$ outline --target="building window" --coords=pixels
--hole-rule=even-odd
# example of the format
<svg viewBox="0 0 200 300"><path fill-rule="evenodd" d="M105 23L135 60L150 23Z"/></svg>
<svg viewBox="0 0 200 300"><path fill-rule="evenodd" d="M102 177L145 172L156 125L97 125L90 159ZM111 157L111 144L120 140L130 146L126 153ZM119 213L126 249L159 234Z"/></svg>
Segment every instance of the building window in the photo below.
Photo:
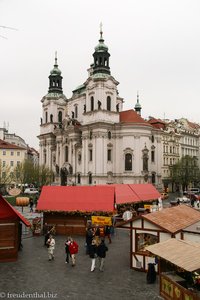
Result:
<svg viewBox="0 0 200 300"><path fill-rule="evenodd" d="M47 113L46 111L45 116L46 124L48 121L48 111Z"/></svg>
<svg viewBox="0 0 200 300"><path fill-rule="evenodd" d="M14 152L12 150L10 154L12 155L10 156L14 156Z"/></svg>
<svg viewBox="0 0 200 300"><path fill-rule="evenodd" d="M58 122L61 123L62 123L62 112L60 110L58 113Z"/></svg>
<svg viewBox="0 0 200 300"><path fill-rule="evenodd" d="M111 161L112 159L112 154L111 149L108 149L107 152L107 161Z"/></svg>
<svg viewBox="0 0 200 300"><path fill-rule="evenodd" d="M110 111L111 111L111 99L109 95L107 98L107 110Z"/></svg>
<svg viewBox="0 0 200 300"><path fill-rule="evenodd" d="M5 178L6 176L6 172L2 172L2 178Z"/></svg>
<svg viewBox="0 0 200 300"><path fill-rule="evenodd" d="M92 130L91 132L90 130L89 135L90 141L92 138Z"/></svg>
<svg viewBox="0 0 200 300"><path fill-rule="evenodd" d="M3 161L3 167L7 166L6 165L6 161Z"/></svg>
<svg viewBox="0 0 200 300"><path fill-rule="evenodd" d="M92 96L90 100L90 106L92 112L94 109L94 98Z"/></svg>
<svg viewBox="0 0 200 300"><path fill-rule="evenodd" d="M111 133L112 132L108 131L108 139L111 139L112 137Z"/></svg>
<svg viewBox="0 0 200 300"><path fill-rule="evenodd" d="M153 149L151 152L151 162L155 162L155 151Z"/></svg>
<svg viewBox="0 0 200 300"><path fill-rule="evenodd" d="M131 171L132 169L132 154L128 153L126 154L125 155L125 171Z"/></svg>
<svg viewBox="0 0 200 300"><path fill-rule="evenodd" d="M51 113L50 118L50 122L53 123L53 115Z"/></svg>
<svg viewBox="0 0 200 300"><path fill-rule="evenodd" d="M155 174L156 173L152 173L152 184L155 184L156 179Z"/></svg>
<svg viewBox="0 0 200 300"><path fill-rule="evenodd" d="M20 156L20 152L17 152L17 156Z"/></svg>
<svg viewBox="0 0 200 300"><path fill-rule="evenodd" d="M17 166L20 166L20 161L17 161Z"/></svg>
<svg viewBox="0 0 200 300"><path fill-rule="evenodd" d="M92 184L92 173L89 173L88 182L90 184Z"/></svg>
<svg viewBox="0 0 200 300"><path fill-rule="evenodd" d="M92 158L93 154L92 149L89 149L89 161L92 161L93 157Z"/></svg>
<svg viewBox="0 0 200 300"><path fill-rule="evenodd" d="M43 153L44 159L44 163L45 165L47 161L46 150L45 148Z"/></svg>
<svg viewBox="0 0 200 300"><path fill-rule="evenodd" d="M65 146L65 162L68 162L68 146Z"/></svg>
<svg viewBox="0 0 200 300"><path fill-rule="evenodd" d="M4 149L3 151L3 155L5 156L6 155L6 151Z"/></svg>
<svg viewBox="0 0 200 300"><path fill-rule="evenodd" d="M77 183L80 184L81 184L81 176L82 175L78 174L77 179Z"/></svg>
<svg viewBox="0 0 200 300"><path fill-rule="evenodd" d="M152 134L151 140L153 144L154 142L154 136Z"/></svg>
<svg viewBox="0 0 200 300"><path fill-rule="evenodd" d="M14 161L10 161L10 166L13 167L14 165Z"/></svg>

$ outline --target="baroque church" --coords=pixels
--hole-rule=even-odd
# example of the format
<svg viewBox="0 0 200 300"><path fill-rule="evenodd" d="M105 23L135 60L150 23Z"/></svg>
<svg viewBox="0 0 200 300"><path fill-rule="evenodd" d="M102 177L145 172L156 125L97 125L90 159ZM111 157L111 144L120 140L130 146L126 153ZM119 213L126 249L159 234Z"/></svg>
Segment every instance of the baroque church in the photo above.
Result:
<svg viewBox="0 0 200 300"><path fill-rule="evenodd" d="M49 76L49 86L48 93L41 99L43 115L41 119L39 141L40 139L40 165L45 165L53 171L54 175L53 183L64 185L85 185L141 183L151 183L158 187L162 186L161 177L161 164L162 158L160 130L154 127L141 117L141 107L138 96L134 109L127 110L123 110L124 99L119 96L118 88L119 82L111 75L110 64L110 54L107 47L104 42L102 29L101 28L99 42L93 54L93 62L88 70L88 77L85 82L72 91L72 97L67 99L63 92L62 85L62 75L57 63L57 57L55 57L55 64Z"/></svg>

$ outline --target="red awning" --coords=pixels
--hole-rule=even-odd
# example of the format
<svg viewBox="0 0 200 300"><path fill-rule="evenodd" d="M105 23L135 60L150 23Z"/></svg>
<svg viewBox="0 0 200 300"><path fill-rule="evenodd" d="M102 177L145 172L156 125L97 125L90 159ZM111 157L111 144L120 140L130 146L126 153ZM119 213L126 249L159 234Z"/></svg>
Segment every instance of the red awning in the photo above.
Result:
<svg viewBox="0 0 200 300"><path fill-rule="evenodd" d="M140 201L149 201L157 199L160 197L161 197L161 195L157 190L152 184L129 184L130 187L138 197L139 197Z"/></svg>
<svg viewBox="0 0 200 300"><path fill-rule="evenodd" d="M11 205L0 195L0 220L11 219L15 219L20 218L20 219L26 226L31 227L31 223L22 215Z"/></svg>
<svg viewBox="0 0 200 300"><path fill-rule="evenodd" d="M95 211L99 211L112 212L114 209L114 187L108 186L44 186L40 195L37 206L37 211L86 211L90 212Z"/></svg>
<svg viewBox="0 0 200 300"><path fill-rule="evenodd" d="M113 184L112 186L116 187L115 188L115 198L116 204L131 203L137 202L141 202L141 201L137 194L132 190L128 184Z"/></svg>

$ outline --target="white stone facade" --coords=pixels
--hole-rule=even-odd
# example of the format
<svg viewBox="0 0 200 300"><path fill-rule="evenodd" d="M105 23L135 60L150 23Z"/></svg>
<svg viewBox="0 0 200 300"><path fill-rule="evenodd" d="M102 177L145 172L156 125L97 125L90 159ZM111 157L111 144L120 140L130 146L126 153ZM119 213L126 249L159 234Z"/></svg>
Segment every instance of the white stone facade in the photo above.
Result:
<svg viewBox="0 0 200 300"><path fill-rule="evenodd" d="M91 67L88 79L80 86L74 90L71 98L67 99L62 92L62 77L56 61L50 76L50 86L48 94L42 98L43 114L40 127L40 164L44 164L54 171L55 175L55 182L69 185L74 184L86 185L91 184L132 183L142 183L147 182L155 184L156 187L161 187L161 165L162 159L161 132L153 127L140 116L140 111L131 110L127 111L123 111L123 99L119 96L117 87L119 83L110 73L109 66L109 54L101 36L99 45L95 48L94 59L94 63ZM102 52L97 50L103 49L105 56L102 64L99 63ZM58 93L53 90L58 86Z"/></svg>

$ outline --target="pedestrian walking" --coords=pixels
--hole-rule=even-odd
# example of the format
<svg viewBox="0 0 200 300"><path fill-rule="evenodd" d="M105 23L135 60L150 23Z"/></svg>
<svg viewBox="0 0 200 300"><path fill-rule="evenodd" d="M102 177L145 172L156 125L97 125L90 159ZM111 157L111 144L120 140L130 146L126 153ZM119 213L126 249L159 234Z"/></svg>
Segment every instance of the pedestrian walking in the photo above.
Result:
<svg viewBox="0 0 200 300"><path fill-rule="evenodd" d="M105 243L103 239L102 239L100 244L101 245L97 246L97 250L96 250L99 262L99 269L102 273L104 270L104 265L105 261L106 253L108 250L108 248Z"/></svg>
<svg viewBox="0 0 200 300"><path fill-rule="evenodd" d="M111 227L107 225L105 227L105 236L107 236L110 244L111 242L112 244L111 235Z"/></svg>
<svg viewBox="0 0 200 300"><path fill-rule="evenodd" d="M30 212L33 212L33 209L34 203L32 198L30 198L29 204L30 208Z"/></svg>
<svg viewBox="0 0 200 300"><path fill-rule="evenodd" d="M69 257L71 257L70 251L69 250L69 246L71 241L70 237L68 237L65 243L65 247L66 259L65 263L69 263Z"/></svg>
<svg viewBox="0 0 200 300"><path fill-rule="evenodd" d="M49 261L54 260L54 256L55 244L55 240L52 235L50 235L48 241L47 239L48 254Z"/></svg>
<svg viewBox="0 0 200 300"><path fill-rule="evenodd" d="M91 245L89 247L89 255L91 259L91 272L93 272L95 270L96 264L97 252L96 254L97 248L96 241L97 240L93 239Z"/></svg>
<svg viewBox="0 0 200 300"><path fill-rule="evenodd" d="M86 234L86 254L89 254L89 247L91 244L94 236L94 232L92 228L90 226L88 229L87 227Z"/></svg>
<svg viewBox="0 0 200 300"><path fill-rule="evenodd" d="M76 263L76 258L75 256L78 252L78 245L70 236L69 248L70 256L71 254L72 266L74 267Z"/></svg>

